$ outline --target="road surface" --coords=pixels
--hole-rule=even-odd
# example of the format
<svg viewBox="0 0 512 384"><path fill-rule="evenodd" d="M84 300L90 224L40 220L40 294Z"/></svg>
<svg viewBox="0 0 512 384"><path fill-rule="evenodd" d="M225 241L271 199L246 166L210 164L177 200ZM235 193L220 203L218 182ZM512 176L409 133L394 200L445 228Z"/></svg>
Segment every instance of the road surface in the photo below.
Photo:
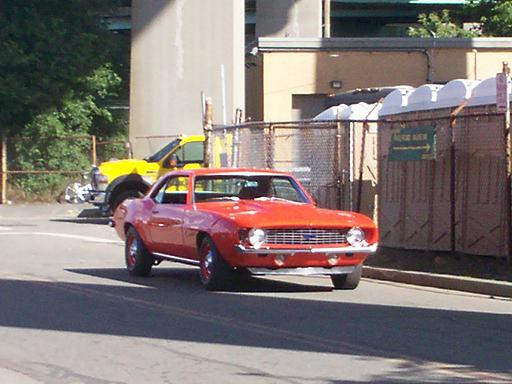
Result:
<svg viewBox="0 0 512 384"><path fill-rule="evenodd" d="M195 268L170 263L155 267L150 278L131 278L124 270L123 245L103 218L76 218L82 206L35 205L31 206L0 206L0 383L48 383L305 383L309 384L438 382L443 383L512 383L512 300L364 279L356 291L332 291L329 278L292 277L251 279L232 292L215 293L203 291Z"/></svg>

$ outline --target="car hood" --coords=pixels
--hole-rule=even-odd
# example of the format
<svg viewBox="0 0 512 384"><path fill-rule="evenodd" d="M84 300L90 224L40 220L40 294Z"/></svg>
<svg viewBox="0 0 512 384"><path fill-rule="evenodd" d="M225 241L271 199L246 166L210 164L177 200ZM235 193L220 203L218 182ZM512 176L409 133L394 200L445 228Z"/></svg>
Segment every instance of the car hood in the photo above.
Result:
<svg viewBox="0 0 512 384"><path fill-rule="evenodd" d="M238 226L248 228L252 227L275 228L281 227L296 228L318 227L329 228L358 226L370 228L375 226L371 219L361 214L350 212L325 209L319 208L311 204L298 203L281 201L265 201L241 200L236 202L211 202L198 204L199 209L210 212L225 218L235 221Z"/></svg>
<svg viewBox="0 0 512 384"><path fill-rule="evenodd" d="M149 176L153 181L156 180L159 167L158 163L151 163L144 160L134 159L125 159L123 160L115 160L104 162L99 165L99 171L103 174L107 176L110 182L119 176L134 173L144 176Z"/></svg>

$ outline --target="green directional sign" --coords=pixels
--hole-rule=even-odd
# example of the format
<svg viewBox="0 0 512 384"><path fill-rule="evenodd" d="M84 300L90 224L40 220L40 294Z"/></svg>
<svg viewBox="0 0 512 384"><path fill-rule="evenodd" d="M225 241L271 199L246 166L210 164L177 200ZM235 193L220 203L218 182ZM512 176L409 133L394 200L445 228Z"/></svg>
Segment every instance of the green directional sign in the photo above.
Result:
<svg viewBox="0 0 512 384"><path fill-rule="evenodd" d="M434 127L412 127L410 128L404 128L397 132L393 133L391 138L388 159L392 161L410 161L431 160L435 160L436 156L436 131Z"/></svg>

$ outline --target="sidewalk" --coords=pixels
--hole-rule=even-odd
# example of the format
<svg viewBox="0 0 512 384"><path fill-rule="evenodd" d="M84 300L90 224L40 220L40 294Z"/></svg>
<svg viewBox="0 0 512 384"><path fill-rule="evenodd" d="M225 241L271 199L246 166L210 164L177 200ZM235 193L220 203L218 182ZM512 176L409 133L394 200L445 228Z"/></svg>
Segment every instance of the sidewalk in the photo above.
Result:
<svg viewBox="0 0 512 384"><path fill-rule="evenodd" d="M370 279L390 281L408 284L454 290L494 296L507 297L512 298L512 283L509 282L458 276L420 272L410 271L403 271L394 269L380 268L365 266L363 269L363 276Z"/></svg>
<svg viewBox="0 0 512 384"><path fill-rule="evenodd" d="M512 266L507 263L506 259L487 256L456 254L448 252L435 252L387 248L381 247L376 254L369 256L363 270L363 276L374 279L392 281L401 283L455 290L483 294L493 296L512 297Z"/></svg>

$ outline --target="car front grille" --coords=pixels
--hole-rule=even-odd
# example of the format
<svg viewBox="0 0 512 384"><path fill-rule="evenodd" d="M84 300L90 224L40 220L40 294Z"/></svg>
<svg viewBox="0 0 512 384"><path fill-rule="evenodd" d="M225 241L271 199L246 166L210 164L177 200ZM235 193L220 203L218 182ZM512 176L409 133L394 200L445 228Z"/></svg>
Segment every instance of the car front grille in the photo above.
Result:
<svg viewBox="0 0 512 384"><path fill-rule="evenodd" d="M266 231L266 244L278 244L301 245L339 244L346 243L345 231L337 229L270 229Z"/></svg>

